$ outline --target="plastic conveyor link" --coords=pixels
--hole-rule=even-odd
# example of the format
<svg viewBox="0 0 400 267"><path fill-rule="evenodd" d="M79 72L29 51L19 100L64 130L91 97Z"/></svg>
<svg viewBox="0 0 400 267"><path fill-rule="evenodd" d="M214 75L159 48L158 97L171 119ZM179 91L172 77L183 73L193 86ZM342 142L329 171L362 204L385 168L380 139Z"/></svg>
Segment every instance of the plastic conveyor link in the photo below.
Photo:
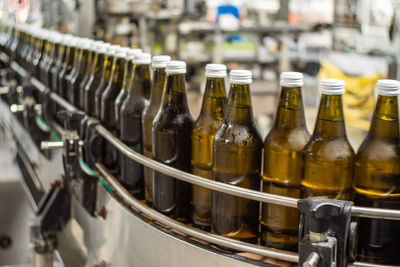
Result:
<svg viewBox="0 0 400 267"><path fill-rule="evenodd" d="M168 217L143 204L138 200L131 196L131 194L124 189L119 183L105 168L102 164L96 163L96 170L102 177L128 205L130 205L135 209L156 221L166 226L181 232L185 234L199 239L205 241L222 246L240 251L253 253L267 257L292 262L298 262L299 259L297 253L286 252L268 248L243 242L228 238L223 237L200 230L186 225Z"/></svg>
<svg viewBox="0 0 400 267"><path fill-rule="evenodd" d="M244 198L262 202L297 208L298 199L260 192L239 187L211 180L203 178L199 176L176 169L146 157L134 151L124 144L101 125L96 126L96 130L116 148L126 156L133 160L134 160L147 167L180 180L186 182L204 187L208 189ZM400 210L382 209L352 206L352 216L383 219L400 220Z"/></svg>

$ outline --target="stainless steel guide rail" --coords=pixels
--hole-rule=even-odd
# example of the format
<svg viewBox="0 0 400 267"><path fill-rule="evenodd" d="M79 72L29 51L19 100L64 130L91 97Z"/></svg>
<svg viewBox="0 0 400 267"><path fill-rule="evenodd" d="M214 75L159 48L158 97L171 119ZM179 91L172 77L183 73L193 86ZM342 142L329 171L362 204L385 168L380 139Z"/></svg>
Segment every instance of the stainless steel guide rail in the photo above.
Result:
<svg viewBox="0 0 400 267"><path fill-rule="evenodd" d="M299 261L298 254L269 248L251 244L219 236L188 226L166 216L144 205L139 201L132 197L119 183L113 176L109 174L102 164L96 163L96 171L115 191L121 197L123 201L154 220L190 236L215 244L238 250L294 263ZM188 173L181 171L146 157L134 151L128 147L101 125L97 125L96 131L122 153L129 158L147 167L185 182L204 187L208 189L252 200L295 208L299 199L295 198L281 196L238 187L207 179ZM400 220L400 211L396 210L372 208L352 206L352 216L383 219ZM79 110L55 93L51 91L50 98L65 109L72 111ZM15 62L11 62L10 66L23 77L27 77L27 72ZM31 76L30 81L39 91L43 92L47 89L42 83ZM361 262L355 262L350 266L367 266L365 267L384 266ZM51 123L52 127L59 126L55 124ZM55 129L60 133L63 129Z"/></svg>

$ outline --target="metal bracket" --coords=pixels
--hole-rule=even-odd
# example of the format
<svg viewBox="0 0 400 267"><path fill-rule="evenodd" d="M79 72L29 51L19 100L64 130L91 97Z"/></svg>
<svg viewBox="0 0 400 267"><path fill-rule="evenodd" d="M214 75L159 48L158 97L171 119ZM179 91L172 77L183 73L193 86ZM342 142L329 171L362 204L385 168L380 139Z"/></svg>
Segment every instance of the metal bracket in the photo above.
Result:
<svg viewBox="0 0 400 267"><path fill-rule="evenodd" d="M34 267L38 266L43 267L52 266L54 251L57 247L57 233L63 230L70 217L70 199L66 188L62 186L61 182L57 181L53 186L42 198L39 203L36 215L30 224L30 235L33 253L34 253Z"/></svg>
<svg viewBox="0 0 400 267"><path fill-rule="evenodd" d="M316 267L325 267L332 266L343 267L347 266L348 261L354 261L353 257L356 253L353 250L355 249L354 240L355 231L353 231L356 227L355 223L351 223L351 209L353 202L348 201L336 200L319 197L312 197L305 199L300 199L298 203L298 208L300 212L299 233L299 266Z"/></svg>

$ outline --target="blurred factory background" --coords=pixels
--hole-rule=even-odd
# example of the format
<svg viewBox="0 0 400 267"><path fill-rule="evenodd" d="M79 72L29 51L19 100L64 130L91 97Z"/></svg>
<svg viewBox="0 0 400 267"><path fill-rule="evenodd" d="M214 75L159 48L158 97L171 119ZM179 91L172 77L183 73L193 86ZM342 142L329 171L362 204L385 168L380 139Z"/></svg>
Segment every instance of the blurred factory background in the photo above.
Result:
<svg viewBox="0 0 400 267"><path fill-rule="evenodd" d="M204 65L210 62L226 64L229 69L242 68L251 70L255 81L252 90L256 117L262 132L266 135L275 107L275 102L278 91L277 81L279 72L291 70L303 72L305 76L304 98L312 121L315 119L314 108L319 102L318 79L329 77L345 79L347 84L345 100L347 123L361 130L360 135L369 127L368 117L371 113L374 104L373 87L376 81L383 77L399 79L400 75L399 65L400 43L400 0L349 0L205 0L38 0L2 0L0 4L2 18L36 24L51 29L132 47L140 47L145 51L154 54L168 54L176 59L185 60L189 65L188 86L191 108L195 116L200 108L201 100L199 92L204 88ZM357 148L362 138L358 138L351 143Z"/></svg>

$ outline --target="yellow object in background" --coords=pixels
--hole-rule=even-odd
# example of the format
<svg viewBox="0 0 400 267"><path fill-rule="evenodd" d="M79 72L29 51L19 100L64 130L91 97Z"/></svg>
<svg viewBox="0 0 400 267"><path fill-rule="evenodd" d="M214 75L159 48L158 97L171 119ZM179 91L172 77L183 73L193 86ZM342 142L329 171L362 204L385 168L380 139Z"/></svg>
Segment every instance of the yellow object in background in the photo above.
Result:
<svg viewBox="0 0 400 267"><path fill-rule="evenodd" d="M344 113L346 121L349 125L366 130L368 130L370 125L370 116L374 108L375 103L374 90L376 82L380 79L386 78L378 73L362 76L347 76L337 67L329 61L323 61L318 75L319 81L321 81L326 78L330 78L341 79L345 81L345 85L346 91L343 97L344 109Z"/></svg>

